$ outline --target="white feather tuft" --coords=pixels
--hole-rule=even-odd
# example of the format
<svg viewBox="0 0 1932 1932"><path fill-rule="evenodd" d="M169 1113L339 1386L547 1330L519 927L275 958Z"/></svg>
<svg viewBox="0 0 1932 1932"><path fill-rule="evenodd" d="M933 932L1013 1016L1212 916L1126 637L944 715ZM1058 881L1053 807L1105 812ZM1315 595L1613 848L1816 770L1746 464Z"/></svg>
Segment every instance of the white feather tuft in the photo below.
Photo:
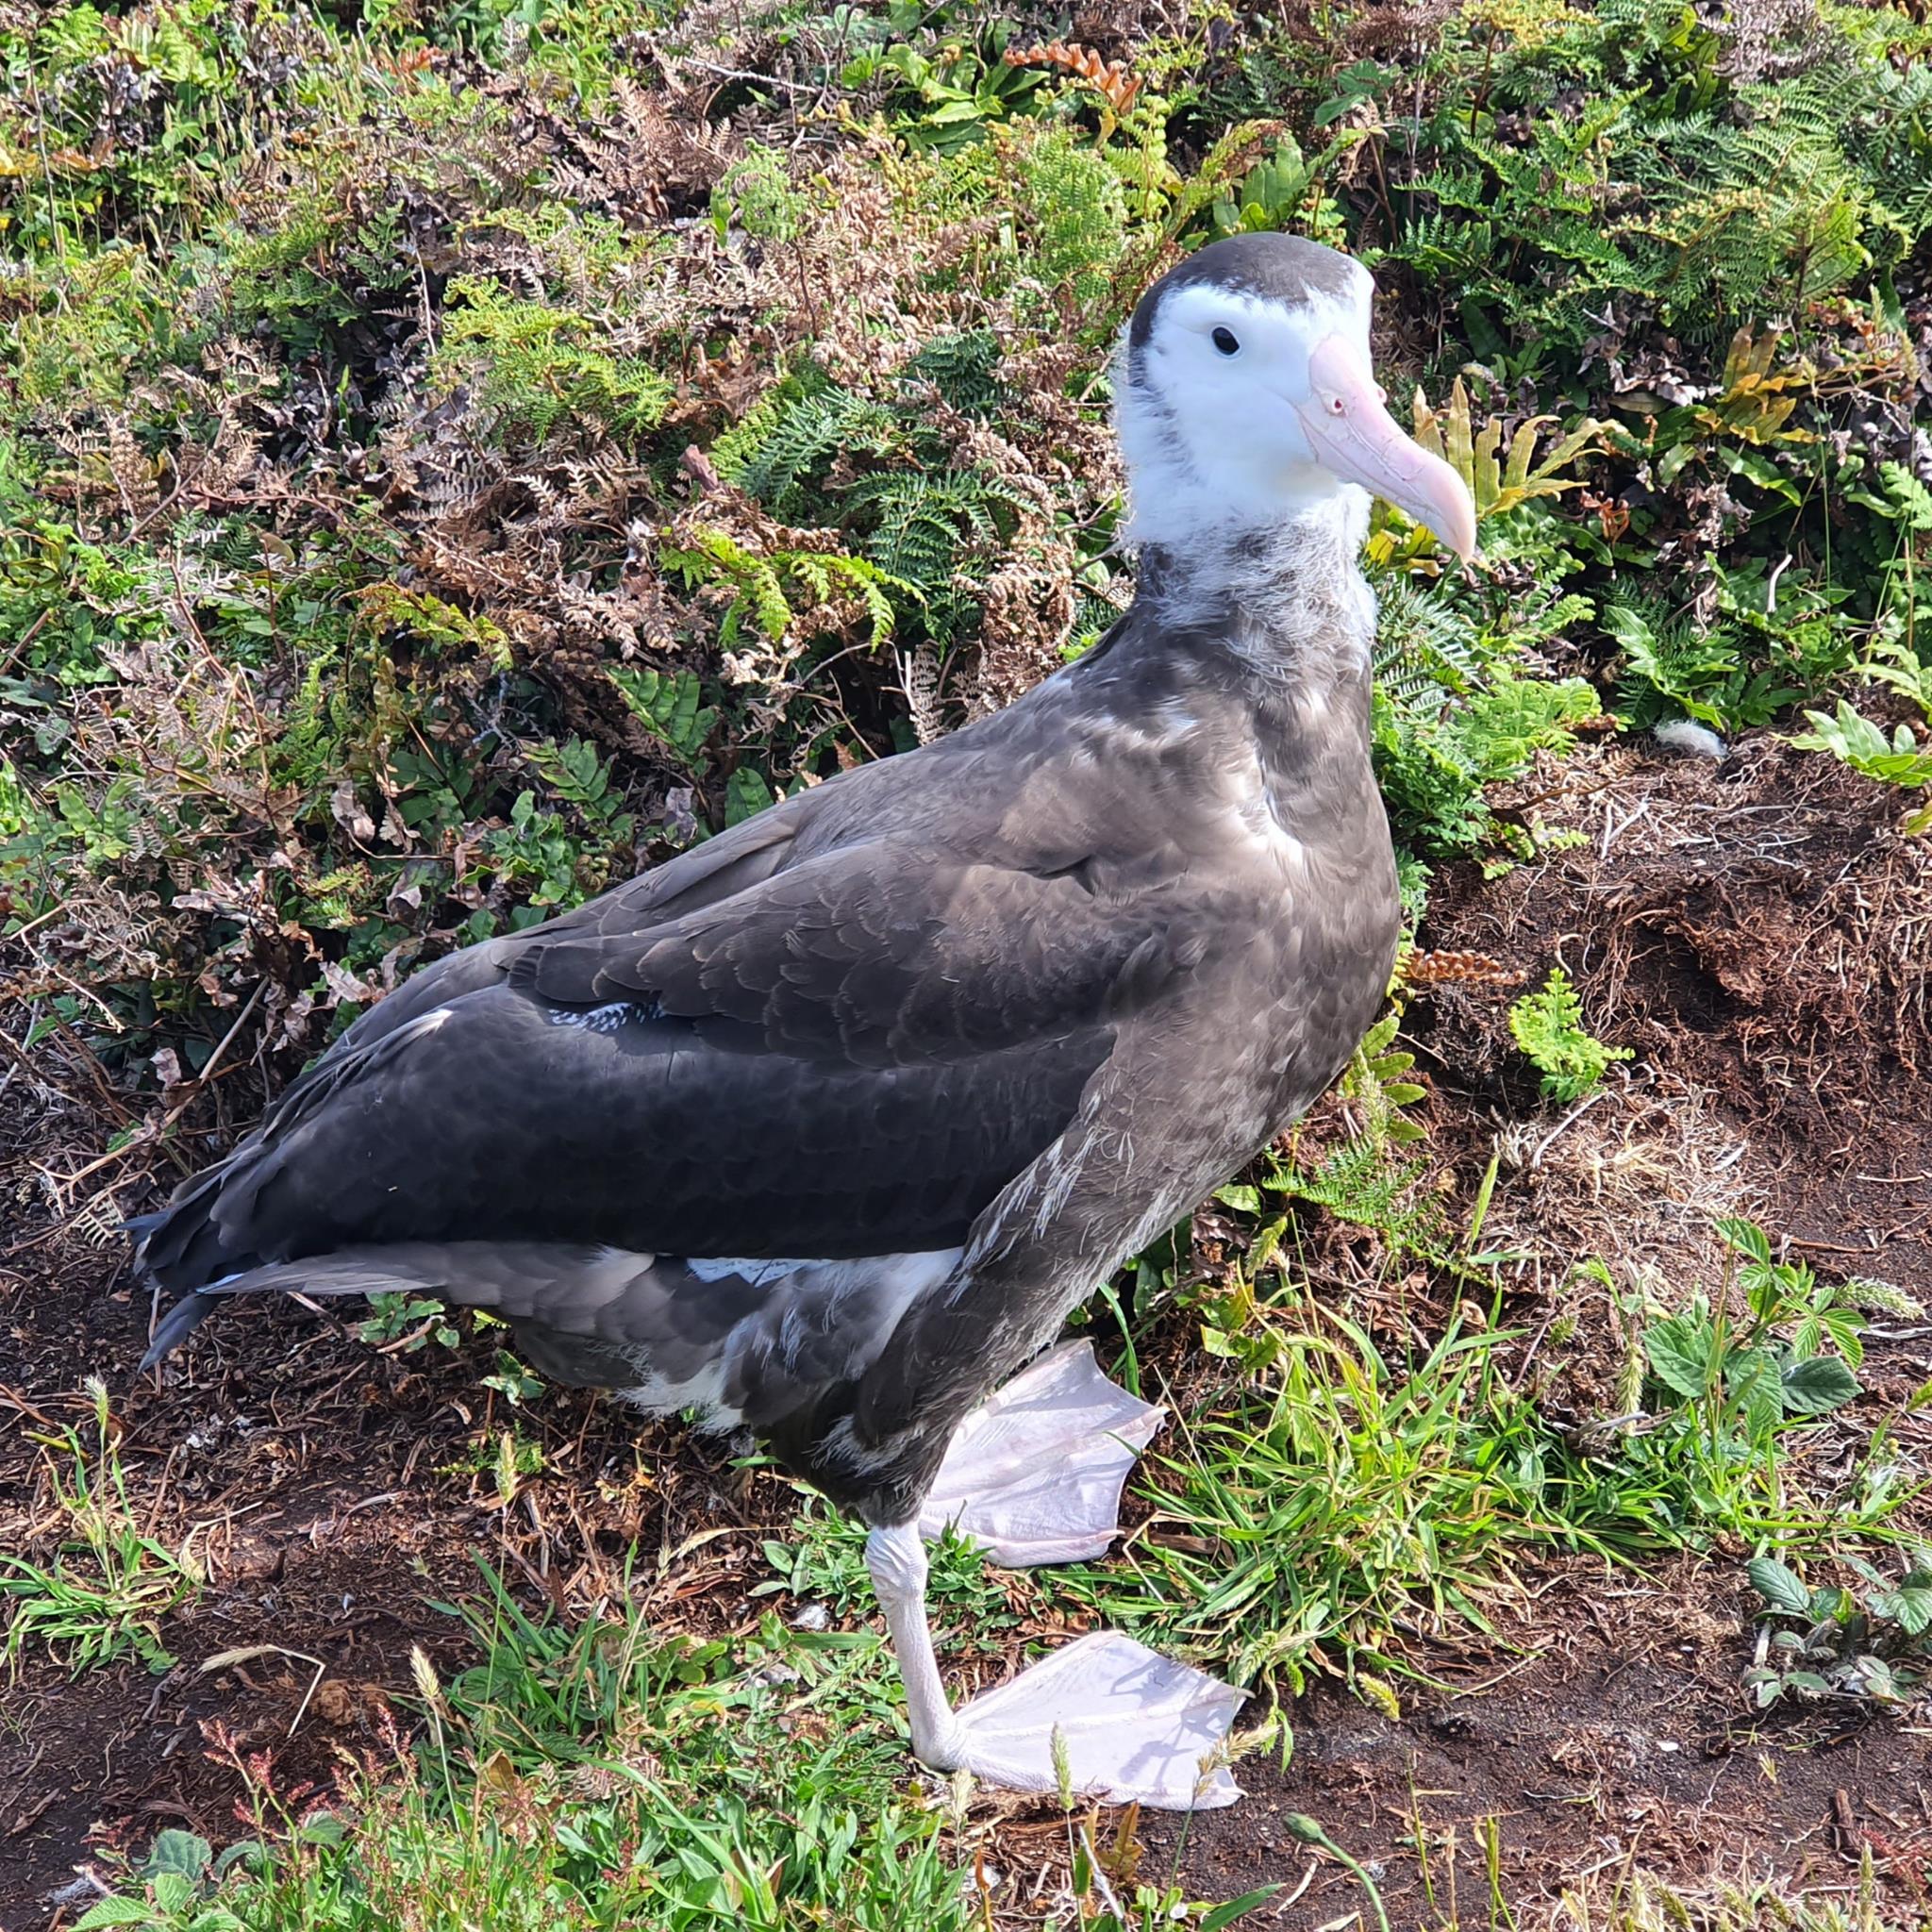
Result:
<svg viewBox="0 0 1932 1932"><path fill-rule="evenodd" d="M1652 729L1657 741L1667 749L1721 761L1727 756L1728 748L1723 739L1704 724L1682 717L1659 721Z"/></svg>

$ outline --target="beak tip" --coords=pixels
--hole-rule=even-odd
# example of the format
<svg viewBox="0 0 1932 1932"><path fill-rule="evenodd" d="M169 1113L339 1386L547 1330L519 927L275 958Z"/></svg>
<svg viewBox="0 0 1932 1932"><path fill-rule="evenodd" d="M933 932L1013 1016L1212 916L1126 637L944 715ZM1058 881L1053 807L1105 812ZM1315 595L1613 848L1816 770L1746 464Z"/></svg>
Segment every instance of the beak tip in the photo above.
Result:
<svg viewBox="0 0 1932 1932"><path fill-rule="evenodd" d="M1460 478L1456 478L1457 486L1451 513L1445 520L1448 527L1441 534L1464 565L1474 564L1478 558L1477 525L1474 503Z"/></svg>

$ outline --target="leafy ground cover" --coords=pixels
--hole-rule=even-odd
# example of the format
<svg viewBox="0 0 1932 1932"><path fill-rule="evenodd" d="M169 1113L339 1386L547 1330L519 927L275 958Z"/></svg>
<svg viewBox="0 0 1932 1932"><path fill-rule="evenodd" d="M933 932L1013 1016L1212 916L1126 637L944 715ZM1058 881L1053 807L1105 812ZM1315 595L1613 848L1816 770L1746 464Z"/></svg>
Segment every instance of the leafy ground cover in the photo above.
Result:
<svg viewBox="0 0 1932 1932"><path fill-rule="evenodd" d="M8 1924L1203 1926L1890 1927L1932 1923L1926 1724L1932 986L1931 385L1932 32L1910 6L1472 0L1460 6L958 8L183 0L139 8L0 6L0 1163L6 1174L0 1865ZM935 1571L950 1669L963 1689L1102 1617L1250 1685L1241 1808L1188 1824L1012 1804L908 1775L855 1534L735 1444L699 1444L536 1381L481 1324L400 1301L346 1323L240 1307L162 1379L133 1379L146 1316L115 1230L251 1121L267 1093L420 960L566 907L802 785L954 727L1091 645L1131 592L1107 419L1109 345L1140 288L1187 246L1257 226L1316 234L1375 268L1383 377L1476 493L1486 564L1465 575L1389 511L1369 542L1383 613L1375 732L1413 929L1390 1014L1317 1114L1106 1291L1090 1322L1112 1371L1171 1408L1108 1561L1023 1578L952 1550Z"/></svg>

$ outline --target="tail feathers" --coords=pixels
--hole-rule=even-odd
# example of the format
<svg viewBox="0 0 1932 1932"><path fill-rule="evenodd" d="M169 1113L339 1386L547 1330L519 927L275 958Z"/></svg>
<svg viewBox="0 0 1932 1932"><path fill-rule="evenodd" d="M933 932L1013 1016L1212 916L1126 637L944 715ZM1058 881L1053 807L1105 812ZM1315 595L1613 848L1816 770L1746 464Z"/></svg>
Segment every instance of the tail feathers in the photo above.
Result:
<svg viewBox="0 0 1932 1932"><path fill-rule="evenodd" d="M199 1293L211 1296L267 1291L298 1291L324 1296L384 1293L404 1290L448 1291L448 1270L437 1267L432 1255L377 1248L302 1260L263 1265L208 1285Z"/></svg>
<svg viewBox="0 0 1932 1932"><path fill-rule="evenodd" d="M413 1263L404 1257L376 1251L254 1267L206 1284L177 1298L160 1322L140 1367L146 1371L176 1348L228 1295L262 1291L300 1291L317 1295L367 1295L405 1290L442 1291L447 1286L435 1268Z"/></svg>
<svg viewBox="0 0 1932 1932"><path fill-rule="evenodd" d="M180 1292L195 1289L215 1276L229 1274L252 1257L225 1253L225 1241L215 1214L224 1190L254 1150L245 1146L182 1187L162 1211L130 1219L125 1225L138 1241L136 1261L165 1287Z"/></svg>
<svg viewBox="0 0 1932 1932"><path fill-rule="evenodd" d="M142 1358L139 1369L145 1371L155 1366L176 1348L215 1307L213 1300L193 1292L175 1300L158 1325L149 1347Z"/></svg>

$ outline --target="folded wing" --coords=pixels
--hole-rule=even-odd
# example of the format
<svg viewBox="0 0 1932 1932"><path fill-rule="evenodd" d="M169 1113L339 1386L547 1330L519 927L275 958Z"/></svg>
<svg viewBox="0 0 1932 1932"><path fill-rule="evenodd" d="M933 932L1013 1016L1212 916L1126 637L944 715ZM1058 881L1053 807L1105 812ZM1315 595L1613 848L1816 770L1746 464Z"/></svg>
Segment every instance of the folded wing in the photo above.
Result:
<svg viewBox="0 0 1932 1932"><path fill-rule="evenodd" d="M884 837L801 857L783 821L672 878L654 874L546 927L455 956L377 1008L286 1093L250 1141L184 1189L147 1237L142 1258L177 1293L265 1264L405 1241L569 1241L657 1255L841 1257L957 1248L998 1191L1061 1134L1111 1049L1118 1022L1177 970L1144 893L1104 895L1075 863L1045 873Z"/></svg>

